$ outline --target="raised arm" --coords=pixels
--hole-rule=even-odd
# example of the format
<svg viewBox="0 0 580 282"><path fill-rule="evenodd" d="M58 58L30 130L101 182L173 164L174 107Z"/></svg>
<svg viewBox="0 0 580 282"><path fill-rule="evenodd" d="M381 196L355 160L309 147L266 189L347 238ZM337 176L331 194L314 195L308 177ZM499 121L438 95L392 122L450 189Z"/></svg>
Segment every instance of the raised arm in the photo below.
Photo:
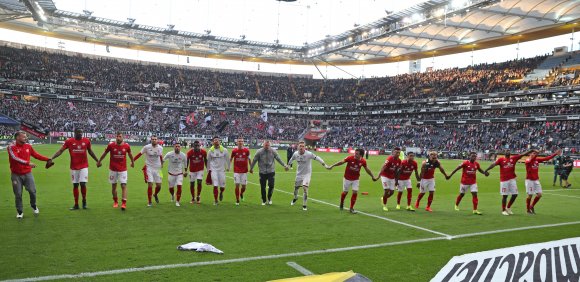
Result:
<svg viewBox="0 0 580 282"><path fill-rule="evenodd" d="M334 167L343 165L343 164L347 162L343 160L341 161L340 161L334 164L327 168L329 169L329 170L333 168Z"/></svg>
<svg viewBox="0 0 580 282"><path fill-rule="evenodd" d="M35 148L30 147L31 149L31 156L38 160L43 161L52 161L52 159L40 154L33 149Z"/></svg>
<svg viewBox="0 0 580 282"><path fill-rule="evenodd" d="M131 163L131 167L134 168L134 159L131 151L130 148L128 148L127 153L130 159Z"/></svg>
<svg viewBox="0 0 580 282"><path fill-rule="evenodd" d="M491 163L489 167L484 171L487 172L495 167L497 164L496 162L492 163Z"/></svg>
<svg viewBox="0 0 580 282"><path fill-rule="evenodd" d="M89 154L93 159L94 161L98 163L99 161L94 152L92 149L92 147L90 143L89 144L89 145L87 149L87 150Z"/></svg>
<svg viewBox="0 0 580 282"><path fill-rule="evenodd" d="M97 167L100 167L102 161L109 152L110 150L108 145L107 147L100 157L97 162Z"/></svg>
<svg viewBox="0 0 580 282"><path fill-rule="evenodd" d="M440 163L439 166L440 167L438 167L441 173L448 179L452 176L450 175L448 176L444 169L441 165Z"/></svg>
<svg viewBox="0 0 580 282"><path fill-rule="evenodd" d="M258 161L258 159L261 153L262 152L258 151L257 152L254 156L253 160L251 161L250 168L250 173L253 173L253 169L255 165Z"/></svg>
<svg viewBox="0 0 580 282"><path fill-rule="evenodd" d="M53 160L59 157L66 149L66 145L64 145L50 158Z"/></svg>
<svg viewBox="0 0 580 282"><path fill-rule="evenodd" d="M274 151L274 159L281 165L285 168L287 169L288 167L282 160L277 152L278 151Z"/></svg>
<svg viewBox="0 0 580 282"><path fill-rule="evenodd" d="M445 177L448 179L449 179L459 170L463 167L463 164L458 165L448 176ZM440 165L440 169L441 171L441 167Z"/></svg>
<svg viewBox="0 0 580 282"><path fill-rule="evenodd" d="M557 150L556 152L551 155L550 155L546 157L538 157L535 159L539 162L545 162L550 160L556 156L561 154L561 150Z"/></svg>
<svg viewBox="0 0 580 282"><path fill-rule="evenodd" d="M417 168L415 166L414 170L417 181L420 181L421 177L420 176Z"/></svg>
<svg viewBox="0 0 580 282"><path fill-rule="evenodd" d="M371 170L366 166L364 166L364 168L367 173L373 180L373 181L377 181L376 180Z"/></svg>

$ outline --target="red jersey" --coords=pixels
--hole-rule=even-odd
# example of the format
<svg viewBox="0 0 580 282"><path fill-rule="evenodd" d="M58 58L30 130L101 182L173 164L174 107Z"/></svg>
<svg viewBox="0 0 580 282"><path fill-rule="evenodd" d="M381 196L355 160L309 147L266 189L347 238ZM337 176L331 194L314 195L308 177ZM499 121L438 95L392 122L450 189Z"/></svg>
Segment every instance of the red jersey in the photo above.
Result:
<svg viewBox="0 0 580 282"><path fill-rule="evenodd" d="M395 179L395 174L397 169L398 170L401 164L401 160L398 158L393 157L395 156L390 156L386 159L385 163L385 167L383 171L382 171L380 175L384 177L386 177L390 179Z"/></svg>
<svg viewBox="0 0 580 282"><path fill-rule="evenodd" d="M367 167L367 164L365 159L361 157L362 158L358 160L357 161L353 155L346 157L343 161L347 163L347 165L345 169L344 178L350 181L358 180L360 177L360 171L362 167Z"/></svg>
<svg viewBox="0 0 580 282"><path fill-rule="evenodd" d="M241 149L235 148L232 150L231 157L234 158L234 173L247 173L248 171L248 162L250 158L250 152L248 148L243 148Z"/></svg>
<svg viewBox="0 0 580 282"><path fill-rule="evenodd" d="M480 167L479 163L476 161L472 162L468 160L466 160L460 165L463 169L462 173L461 184L466 185L471 185L476 184L476 174L478 170Z"/></svg>
<svg viewBox="0 0 580 282"><path fill-rule="evenodd" d="M127 170L126 159L127 154L131 152L130 145L124 142L120 145L116 142L112 142L108 144L108 145L105 151L110 153L110 163L109 168L111 171L122 172Z"/></svg>
<svg viewBox="0 0 580 282"><path fill-rule="evenodd" d="M70 156L70 170L79 170L88 167L87 150L91 148L91 143L89 139L84 137L79 140L72 138L67 139L61 148L68 149Z"/></svg>
<svg viewBox="0 0 580 282"><path fill-rule="evenodd" d="M495 165L498 165L500 168L500 181L502 182L511 180L516 178L515 169L518 160L522 157L524 156L521 155L511 155L509 158L503 157L500 158L495 161Z"/></svg>
<svg viewBox="0 0 580 282"><path fill-rule="evenodd" d="M423 165L425 165L425 171L423 176L422 179L434 179L434 175L435 169L440 167L440 164L438 160L434 161L429 160L425 160L424 162L423 160Z"/></svg>
<svg viewBox="0 0 580 282"><path fill-rule="evenodd" d="M31 145L26 143L22 145L16 144L10 145L7 149L9 156L10 169L13 174L23 175L31 172L32 168L30 165L30 157L43 161L48 161L49 158L39 154L35 151Z"/></svg>
<svg viewBox="0 0 580 282"><path fill-rule="evenodd" d="M558 154L553 154L547 157L531 157L527 159L525 163L526 169L526 179L529 180L539 180L538 169L539 171L539 163L541 163L549 160L555 157Z"/></svg>
<svg viewBox="0 0 580 282"><path fill-rule="evenodd" d="M409 161L406 159L401 162L401 172L399 176L399 180L409 180L411 175L412 175L413 171L417 170L418 166L416 161Z"/></svg>
<svg viewBox="0 0 580 282"><path fill-rule="evenodd" d="M201 150L197 153L194 149L190 149L187 153L187 158L189 162L189 171L192 172L196 172L204 170L205 165L205 161L207 158L207 154L205 150L203 149L199 149Z"/></svg>

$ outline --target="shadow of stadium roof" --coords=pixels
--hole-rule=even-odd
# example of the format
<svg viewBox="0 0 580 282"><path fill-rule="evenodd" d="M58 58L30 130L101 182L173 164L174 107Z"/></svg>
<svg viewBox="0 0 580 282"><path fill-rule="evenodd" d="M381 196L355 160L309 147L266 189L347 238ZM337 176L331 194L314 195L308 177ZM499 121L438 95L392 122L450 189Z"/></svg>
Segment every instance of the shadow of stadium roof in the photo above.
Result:
<svg viewBox="0 0 580 282"><path fill-rule="evenodd" d="M25 32L58 38L139 50L210 58L284 64L311 64L313 60L319 63L329 62L334 65L357 65L396 62L458 53L512 44L564 34L578 30L580 19L580 1L570 0L519 0L485 1L487 5L462 10L444 17L433 17L391 29L380 31L381 24L409 17L423 9L433 9L448 2L443 0L428 1L340 35L313 43L307 48L303 46L280 45L214 36L133 24L89 16L58 10L51 0L24 0L25 3L37 2L50 16L49 21L41 26L32 18L33 14L23 3L17 0L0 0L0 27ZM343 45L326 49L319 54L311 54L306 51L315 46L329 46L334 39L350 35L360 38L350 43L345 40ZM361 38L361 34L370 32L372 30L379 30L375 35Z"/></svg>

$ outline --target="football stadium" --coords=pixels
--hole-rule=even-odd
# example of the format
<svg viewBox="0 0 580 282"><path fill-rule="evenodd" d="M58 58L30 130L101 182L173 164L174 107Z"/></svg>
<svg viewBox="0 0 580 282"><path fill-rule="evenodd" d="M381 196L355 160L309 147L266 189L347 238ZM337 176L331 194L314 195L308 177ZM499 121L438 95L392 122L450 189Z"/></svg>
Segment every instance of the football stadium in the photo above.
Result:
<svg viewBox="0 0 580 282"><path fill-rule="evenodd" d="M580 1L572 0L95 0L0 0L0 277L0 281L417 281L580 281L580 193L578 172L580 157Z"/></svg>

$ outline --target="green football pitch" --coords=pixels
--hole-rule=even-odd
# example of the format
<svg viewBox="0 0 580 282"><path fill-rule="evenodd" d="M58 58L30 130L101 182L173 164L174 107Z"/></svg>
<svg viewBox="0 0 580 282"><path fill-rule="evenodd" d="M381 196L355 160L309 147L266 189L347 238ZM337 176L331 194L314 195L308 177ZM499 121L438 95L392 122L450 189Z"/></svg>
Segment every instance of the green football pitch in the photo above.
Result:
<svg viewBox="0 0 580 282"><path fill-rule="evenodd" d="M160 196L160 203L147 208L146 190L141 171L143 160L138 160L135 168L129 171L127 210L113 209L108 174L108 160L98 169L91 159L87 210L69 211L73 203L72 186L69 180L69 156L65 152L48 171L39 165L34 171L37 186L40 215L36 218L28 206L28 194L24 193L24 220L15 219L14 198L10 183L7 153L2 151L0 166L0 280L21 279L77 279L85 281L118 280L166 281L185 280L208 281L263 281L301 276L302 274L286 264L292 261L316 274L353 270L375 281L429 281L453 256L481 251L580 236L580 189L565 190L552 186L553 167L541 166L540 175L545 194L536 207L537 216L530 216L525 213L524 164L517 165L520 196L513 207L514 216L501 216L498 168L494 169L489 177L478 174L480 217L471 213L471 196L467 193L458 212L453 209L459 186L460 171L448 182L438 172L433 213L425 212L426 196L416 212L395 209L396 195L389 200L390 212L384 212L380 203L382 188L380 182L373 182L363 171L359 190L369 195L359 195L355 208L361 212L355 215L338 209L344 166L328 171L315 161L309 197L308 211L302 211L300 198L296 206L290 206L295 170L285 172L279 165L276 177L276 189L271 206L261 206L257 173L250 175L245 200L240 206L235 206L232 172L227 173L227 186L223 202L214 207L212 188L204 185L201 205L190 205L189 183L185 184L181 208L170 202L166 178ZM177 251L177 246L189 242L209 243L222 250L224 254ZM371 156L368 165L375 174L380 168L385 156ZM40 145L35 148L42 154L50 156L58 149L58 145ZM319 154L329 164L341 160L346 154ZM449 173L461 160L443 160L442 164ZM95 153L100 156L105 146L94 146ZM481 164L484 169L490 164L482 160ZM413 202L419 192L414 188ZM403 194L403 208L407 204ZM577 183L573 174L570 181Z"/></svg>

